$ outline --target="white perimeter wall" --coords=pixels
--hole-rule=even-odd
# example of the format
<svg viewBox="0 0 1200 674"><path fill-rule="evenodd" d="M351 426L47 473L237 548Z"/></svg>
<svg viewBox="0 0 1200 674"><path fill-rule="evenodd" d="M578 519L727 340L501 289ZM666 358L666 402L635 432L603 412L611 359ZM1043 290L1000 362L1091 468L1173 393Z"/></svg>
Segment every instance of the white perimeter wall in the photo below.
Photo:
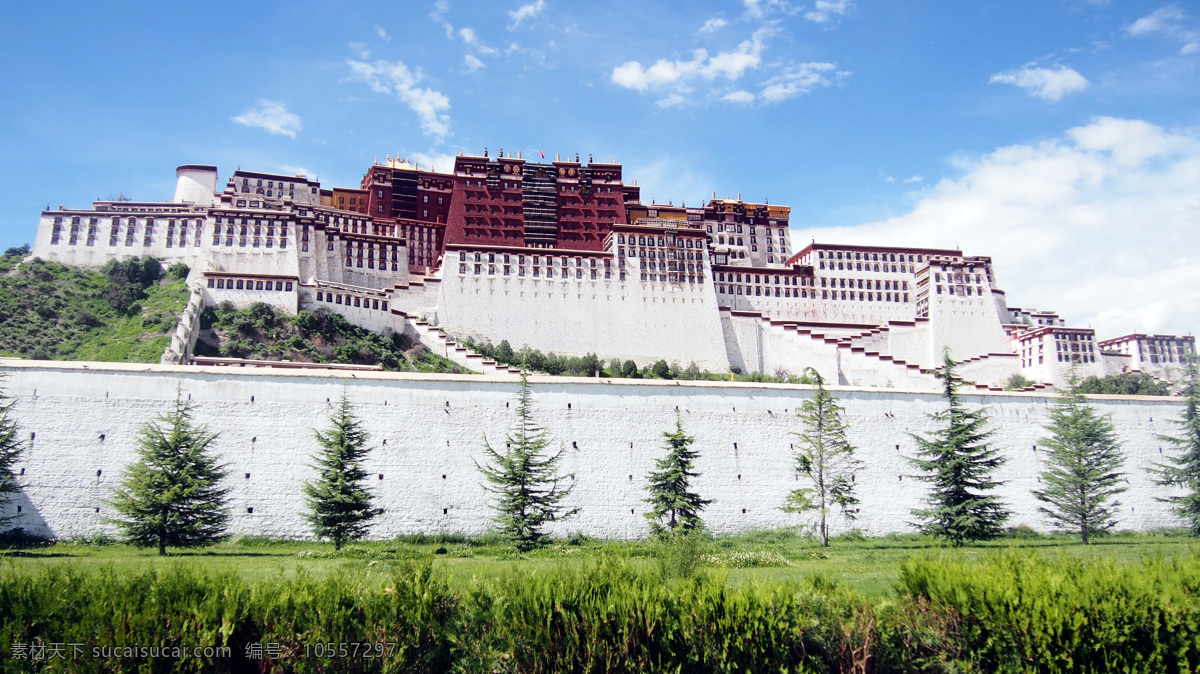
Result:
<svg viewBox="0 0 1200 674"><path fill-rule="evenodd" d="M193 400L197 419L221 433L214 447L228 464L233 533L307 537L299 487L312 476L308 456L316 449L311 428L323 425L333 403L346 391L371 434L374 449L367 462L378 503L386 510L371 531L376 538L416 532L481 533L491 514L473 460L483 461L483 436L502 450L516 378L359 372L347 379L331 373L111 364L64 364L5 360L1 363L24 437L33 441L18 463L22 491L8 510L23 507L16 525L51 536L76 537L110 530L103 517L113 514L103 502L131 459L139 424L170 408L177 384ZM715 501L703 514L713 530L726 532L795 525L803 520L777 510L789 490L797 487L790 451L796 406L811 393L806 387L728 383L689 383L533 377L537 416L565 448L563 469L579 477L569 503L580 506L580 515L556 527L560 535L577 530L596 536L623 538L646 535L644 478L661 452L662 432L672 426L677 406L701 454L696 490ZM943 409L937 394L896 390L839 389L854 440L866 465L855 477L862 503L859 526L871 534L911 530L907 523L926 491L904 459L915 451L910 433L930 430L925 414ZM1144 530L1179 524L1157 498L1170 492L1154 485L1145 468L1162 458L1156 433L1168 433L1183 404L1176 399L1097 397L1096 405L1116 421L1126 454L1130 491L1121 496L1119 528ZM988 404L996 429L995 444L1010 459L997 476L1007 482L1002 493L1015 514L1010 523L1047 528L1029 491L1038 487L1041 451L1036 450L1051 395L998 393L963 396L969 405Z"/></svg>

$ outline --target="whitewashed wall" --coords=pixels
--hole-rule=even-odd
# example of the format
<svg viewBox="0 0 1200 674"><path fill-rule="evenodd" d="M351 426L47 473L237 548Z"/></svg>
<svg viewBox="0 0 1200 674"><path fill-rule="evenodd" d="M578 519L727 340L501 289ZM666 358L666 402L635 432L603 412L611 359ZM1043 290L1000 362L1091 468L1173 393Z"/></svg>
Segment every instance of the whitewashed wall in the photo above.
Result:
<svg viewBox="0 0 1200 674"><path fill-rule="evenodd" d="M109 364L67 364L0 360L24 438L33 440L18 464L22 491L10 509L22 506L16 525L51 536L76 537L110 530L103 518L112 514L103 502L131 459L139 424L170 408L177 386L196 403L196 419L221 433L215 447L229 467L233 532L304 538L300 484L311 477L308 456L316 449L311 428L321 426L343 390L355 404L376 446L369 459L370 485L386 512L371 531L376 538L416 532L483 532L491 515L474 461L483 461L482 438L502 449L504 432L511 421L515 378L358 372L348 379L333 373ZM618 538L646 535L644 478L662 452L662 432L672 427L677 407L700 452L698 492L715 501L704 513L713 530L728 532L794 525L803 520L778 510L789 490L797 487L790 451L796 406L811 393L806 387L729 383L533 378L537 415L566 451L562 467L579 478L570 502L581 507L580 515L555 530ZM937 394L897 390L839 389L864 466L855 478L862 501L859 526L872 534L911 530L908 524L925 491L904 459L915 451L910 433L929 430L926 414L943 408ZM1121 497L1120 528L1146 530L1178 524L1158 498L1169 492L1152 484L1145 468L1161 458L1157 433L1171 432L1182 403L1171 399L1098 397L1096 404L1116 421L1126 454L1130 491ZM1000 393L965 396L970 405L988 404L997 431L994 441L1009 459L999 474L1016 523L1046 528L1029 491L1038 487L1041 451L1036 451L1050 395Z"/></svg>
<svg viewBox="0 0 1200 674"><path fill-rule="evenodd" d="M676 353L681 367L694 360L700 368L718 372L730 369L712 284L673 284L607 279L575 279L462 275L447 268L443 272L437 318L441 326L452 335L493 341L508 340L515 350L527 345L540 351L572 355L595 353L605 362L612 358L633 359L641 367Z"/></svg>

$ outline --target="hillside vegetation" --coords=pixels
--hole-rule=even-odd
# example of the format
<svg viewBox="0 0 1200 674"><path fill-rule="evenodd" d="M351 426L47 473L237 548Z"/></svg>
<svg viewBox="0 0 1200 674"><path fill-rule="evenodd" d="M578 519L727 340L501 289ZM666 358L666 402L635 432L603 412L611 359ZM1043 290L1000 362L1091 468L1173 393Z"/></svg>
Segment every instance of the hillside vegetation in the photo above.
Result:
<svg viewBox="0 0 1200 674"><path fill-rule="evenodd" d="M322 308L314 312L303 310L293 316L276 311L266 303L257 303L239 311L228 302L206 309L201 315L201 335L195 349L196 355L269 360L289 360L295 362L381 365L385 370L464 373L465 369L399 334L381 335L353 325L341 316Z"/></svg>
<svg viewBox="0 0 1200 674"><path fill-rule="evenodd" d="M98 271L66 266L36 258L19 265L29 248L10 248L0 260L0 356L55 360L84 360L118 362L157 362L165 350L188 297L184 279L188 271L185 265L176 265L163 279L160 263L152 258L134 258L121 262L110 262Z"/></svg>
<svg viewBox="0 0 1200 674"><path fill-rule="evenodd" d="M664 359L640 367L632 360L613 359L605 365L594 352L581 357L560 355L554 353L544 354L539 350L524 346L519 350L514 350L506 339L494 346L490 341L477 341L467 337L457 338L463 345L500 364L555 375L590 377L666 379L718 381L735 381L764 383L814 384L815 380L806 375L793 375L782 369L776 371L774 375L755 372L745 373L735 365L730 373L713 373L707 370L701 371L694 361L684 368L677 362L669 363Z"/></svg>

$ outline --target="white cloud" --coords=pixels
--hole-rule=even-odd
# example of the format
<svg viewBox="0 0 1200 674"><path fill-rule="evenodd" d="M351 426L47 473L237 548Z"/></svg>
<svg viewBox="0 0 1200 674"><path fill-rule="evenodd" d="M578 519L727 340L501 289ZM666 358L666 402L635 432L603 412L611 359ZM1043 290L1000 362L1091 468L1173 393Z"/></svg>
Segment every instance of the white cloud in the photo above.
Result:
<svg viewBox="0 0 1200 674"><path fill-rule="evenodd" d="M278 166L279 170L287 174L296 175L302 175L315 179L316 175L303 166L294 166L285 164Z"/></svg>
<svg viewBox="0 0 1200 674"><path fill-rule="evenodd" d="M1200 30L1185 28L1184 23L1188 17L1178 5L1172 4L1160 8L1148 15L1139 19L1127 27L1126 31L1131 35L1141 37L1160 34L1183 43L1177 55L1186 56L1200 51Z"/></svg>
<svg viewBox="0 0 1200 674"><path fill-rule="evenodd" d="M370 58L372 52L365 43L357 42L350 42L349 45L350 49L354 52L357 57L363 59Z"/></svg>
<svg viewBox="0 0 1200 674"><path fill-rule="evenodd" d="M433 8L430 13L430 18L437 22L441 22L446 14L449 10L449 4L448 0L436 0L433 4Z"/></svg>
<svg viewBox="0 0 1200 674"><path fill-rule="evenodd" d="M703 25L698 32L703 34L708 33L713 33L729 24L727 20L719 18L709 18Z"/></svg>
<svg viewBox="0 0 1200 674"><path fill-rule="evenodd" d="M836 69L835 64L816 62L810 63L794 64L785 68L781 73L767 80L761 93L762 98L768 102L778 102L807 93L820 86L827 86L832 83L826 75Z"/></svg>
<svg viewBox="0 0 1200 674"><path fill-rule="evenodd" d="M750 104L755 100L755 96L749 92L742 90L738 90L736 91L730 92L721 97L721 100L732 103L741 104Z"/></svg>
<svg viewBox="0 0 1200 674"><path fill-rule="evenodd" d="M464 44L479 54L490 56L498 55L498 50L483 43L476 30L470 27L465 27L457 30L457 36L461 39ZM453 37L454 33L450 35Z"/></svg>
<svg viewBox="0 0 1200 674"><path fill-rule="evenodd" d="M454 164L454 156L449 154L417 152L408 157L420 167L435 169L442 172L448 172L452 171Z"/></svg>
<svg viewBox="0 0 1200 674"><path fill-rule="evenodd" d="M424 77L420 71L410 71L404 63L399 61L392 63L382 60L371 63L352 60L347 61L351 71L350 80L365 82L374 92L394 95L408 106L419 118L424 133L442 138L449 134L450 117L446 112L450 107L449 99L442 93L427 87L423 88L417 86Z"/></svg>
<svg viewBox="0 0 1200 674"><path fill-rule="evenodd" d="M1032 63L1019 69L1015 69L992 75L988 84L1009 84L1018 86L1034 97L1051 102L1057 101L1070 93L1084 90L1089 84L1085 78L1072 68L1060 65L1052 68L1035 67Z"/></svg>
<svg viewBox="0 0 1200 674"><path fill-rule="evenodd" d="M920 183L924 181L924 177L919 175L915 175L904 180L903 183L906 184Z"/></svg>
<svg viewBox="0 0 1200 674"><path fill-rule="evenodd" d="M471 54L466 54L464 57L464 63L468 71L471 72L485 67L485 64L478 58Z"/></svg>
<svg viewBox="0 0 1200 674"><path fill-rule="evenodd" d="M828 23L837 17L842 17L854 9L854 4L849 0L816 0L813 10L808 11L804 15L805 19L816 23L823 24Z"/></svg>
<svg viewBox="0 0 1200 674"><path fill-rule="evenodd" d="M1072 326L1093 326L1102 338L1137 331L1193 333L1200 324L1200 248L1195 227L1200 218L1200 134L1173 133L1143 121L1099 117L1086 125L1068 130L1062 137L1036 144L1004 147L964 164L960 176L943 180L922 193L910 214L856 227L821 229L804 233L822 242L961 248L966 254L992 256L998 283L1011 305L1058 310Z"/></svg>
<svg viewBox="0 0 1200 674"><path fill-rule="evenodd" d="M660 59L648 67L637 61L628 61L614 68L610 80L619 86L641 92L650 92L665 96L656 102L661 107L673 107L689 101L696 102L718 100L731 103L748 104L760 99L768 103L775 103L807 93L818 87L832 84L830 76L836 73L837 78L848 76L849 72L836 72L836 65L831 63L796 63L764 62L763 55L768 39L780 30L771 24L761 27L734 49L711 54L704 48L693 50L690 60L674 60ZM762 68L772 74L761 83L762 89L758 96L744 89L735 90L730 87L716 87L705 93L695 93L698 84L720 80L739 81L749 72Z"/></svg>
<svg viewBox="0 0 1200 674"><path fill-rule="evenodd" d="M1068 130L1067 136L1077 148L1093 153L1107 153L1113 163L1122 166L1138 166L1150 159L1165 154L1177 139L1171 136L1158 126L1139 120L1119 120L1111 118L1102 118L1089 125Z"/></svg>
<svg viewBox="0 0 1200 674"><path fill-rule="evenodd" d="M684 106L688 99L677 93L673 93L655 102L657 106L665 108Z"/></svg>
<svg viewBox="0 0 1200 674"><path fill-rule="evenodd" d="M794 10L790 4L784 0L743 0L743 4L745 8L745 16L750 19L755 20L759 20L764 18L771 14L778 13L793 13L800 8Z"/></svg>
<svg viewBox="0 0 1200 674"><path fill-rule="evenodd" d="M522 22L535 17L543 11L546 5L545 0L536 0L522 5L515 10L509 12L511 22L509 27L512 29L519 27Z"/></svg>
<svg viewBox="0 0 1200 674"><path fill-rule="evenodd" d="M706 49L697 49L692 52L692 60L684 61L660 59L647 68L637 61L629 61L614 68L611 77L612 82L623 87L640 91L673 87L686 92L688 82L700 78L711 80L721 77L731 80L740 79L747 70L757 67L761 62L761 55L766 38L775 32L773 28L765 27L759 29L748 39L739 44L734 51L722 51L710 57Z"/></svg>
<svg viewBox="0 0 1200 674"><path fill-rule="evenodd" d="M387 31L382 27L379 24L374 25L374 29L379 38L386 42L390 42L391 38Z"/></svg>
<svg viewBox="0 0 1200 674"><path fill-rule="evenodd" d="M240 115L231 118L234 122L251 127L261 128L272 134L279 135L286 135L294 139L298 131L303 130L300 117L286 110L282 103L266 100L259 100L256 105Z"/></svg>
<svg viewBox="0 0 1200 674"><path fill-rule="evenodd" d="M1148 15L1139 19L1125 29L1129 34L1135 36L1142 36L1160 32L1168 34L1178 29L1178 23L1185 19L1185 13L1176 5L1172 4L1160 8Z"/></svg>

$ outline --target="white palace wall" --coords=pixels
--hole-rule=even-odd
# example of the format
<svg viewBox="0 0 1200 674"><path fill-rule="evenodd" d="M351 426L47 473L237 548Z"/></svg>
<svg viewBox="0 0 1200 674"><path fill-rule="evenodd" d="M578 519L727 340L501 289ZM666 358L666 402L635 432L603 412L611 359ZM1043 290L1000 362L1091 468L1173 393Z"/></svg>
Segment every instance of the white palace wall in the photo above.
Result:
<svg viewBox="0 0 1200 674"><path fill-rule="evenodd" d="M443 271L437 319L446 332L457 337L487 338L494 342L505 338L515 350L525 345L546 352L575 355L595 352L606 363L610 358L633 359L641 367L672 354L678 354L681 367L694 360L701 369L720 372L730 369L713 284L675 284L605 279L572 279L456 274L448 266Z"/></svg>
<svg viewBox="0 0 1200 674"><path fill-rule="evenodd" d="M112 530L103 518L113 514L104 502L133 457L138 425L170 408L177 387L194 402L196 420L221 433L213 446L228 466L232 533L305 538L309 534L302 518L301 484L311 477L312 428L323 426L333 404L346 392L371 435L370 485L385 512L372 527L371 536L383 538L405 533L484 532L491 514L474 461L483 461L483 437L502 450L505 431L512 421L516 377L435 375L358 372L347 378L341 373L57 362L0 361L23 437L31 444L17 463L21 491L9 511L21 506L15 525L45 535L74 538ZM662 452L662 432L672 427L677 408L699 452L697 492L714 500L703 516L718 533L797 525L804 520L778 510L789 490L798 487L791 456L796 406L812 393L808 387L758 384L532 377L536 415L564 449L563 470L578 477L568 504L581 507L578 517L557 525L554 531L623 539L646 535L644 478ZM837 388L865 468L854 476L862 502L858 526L870 534L910 531L911 509L919 505L926 489L903 458L916 452L910 433L931 430L926 414L943 408L942 398L931 392ZM1145 469L1162 458L1156 433L1170 433L1183 404L1178 399L1096 396L1099 412L1112 415L1124 448L1130 490L1120 497L1119 529L1146 530L1179 524L1157 498L1171 493L1155 485ZM1009 460L997 476L1006 483L1000 491L1014 513L1010 523L1048 529L1031 494L1041 470L1039 440L1052 395L971 392L963 397L970 406L988 405L995 434L993 441Z"/></svg>

